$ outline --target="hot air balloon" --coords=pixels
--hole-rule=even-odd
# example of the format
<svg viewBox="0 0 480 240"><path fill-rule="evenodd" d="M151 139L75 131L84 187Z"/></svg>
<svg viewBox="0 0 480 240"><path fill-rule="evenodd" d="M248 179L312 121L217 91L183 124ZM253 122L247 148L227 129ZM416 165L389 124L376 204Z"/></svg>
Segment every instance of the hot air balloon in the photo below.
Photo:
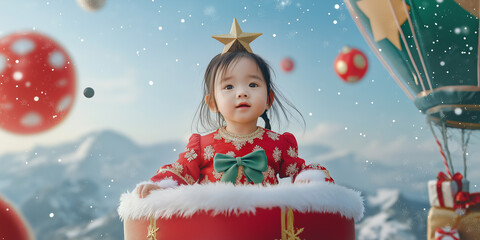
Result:
<svg viewBox="0 0 480 240"><path fill-rule="evenodd" d="M469 224L480 224L480 220L473 220L469 223L461 222L479 212L470 207L480 202L478 195L468 192L466 151L470 135L474 131L480 129L480 86L479 36L478 1L468 0L380 0L344 0L356 24L372 50L393 78L421 112L425 114L434 137L439 146L446 170L446 175L439 174L438 182L441 189L443 182L455 185L457 190L446 193L441 190L435 192L442 201L448 198L453 198L453 208L446 208L449 212L440 216L433 206L429 213L428 225L428 239L433 239L435 231L454 221L457 213L467 212L457 226L462 238L471 239L467 236L480 236L480 230L471 231L467 230ZM447 146L452 132L458 132L463 152L462 159L453 159ZM455 174L454 163L463 162L463 175Z"/></svg>

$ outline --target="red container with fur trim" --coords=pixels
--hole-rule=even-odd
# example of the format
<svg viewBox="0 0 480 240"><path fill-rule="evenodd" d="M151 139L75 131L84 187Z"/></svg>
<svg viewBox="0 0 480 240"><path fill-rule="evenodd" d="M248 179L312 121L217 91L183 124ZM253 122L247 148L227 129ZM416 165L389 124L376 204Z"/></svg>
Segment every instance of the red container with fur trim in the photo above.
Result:
<svg viewBox="0 0 480 240"><path fill-rule="evenodd" d="M261 186L235 186L231 184L215 183L216 184L182 186L177 188L154 191L146 199L141 199L136 196L135 192L123 194L118 212L124 222L125 240L146 239L180 239L184 240L193 239L283 239L327 239L350 240L355 239L354 222L360 220L363 215L363 201L358 192L331 183L285 184L265 187Z"/></svg>

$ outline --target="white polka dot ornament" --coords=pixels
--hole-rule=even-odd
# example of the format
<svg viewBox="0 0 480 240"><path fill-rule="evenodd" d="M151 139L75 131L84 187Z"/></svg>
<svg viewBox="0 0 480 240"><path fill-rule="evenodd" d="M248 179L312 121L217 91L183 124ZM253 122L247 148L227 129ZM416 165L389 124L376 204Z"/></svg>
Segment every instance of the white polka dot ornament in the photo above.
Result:
<svg viewBox="0 0 480 240"><path fill-rule="evenodd" d="M36 32L25 32L11 34L0 39L0 127L12 133L27 134L40 133L57 125L67 116L73 104L75 97L76 83L74 66L67 53L60 45L50 38Z"/></svg>
<svg viewBox="0 0 480 240"><path fill-rule="evenodd" d="M337 57L334 63L334 67L335 71L339 77L343 80L348 83L352 83L357 82L363 78L368 69L368 61L364 53L357 49L348 47L343 47L342 51Z"/></svg>

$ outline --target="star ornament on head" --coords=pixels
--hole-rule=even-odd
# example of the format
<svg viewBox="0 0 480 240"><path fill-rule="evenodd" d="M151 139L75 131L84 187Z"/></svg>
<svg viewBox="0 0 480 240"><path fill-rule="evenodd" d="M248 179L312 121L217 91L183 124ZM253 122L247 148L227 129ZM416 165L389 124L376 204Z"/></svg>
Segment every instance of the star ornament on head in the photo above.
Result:
<svg viewBox="0 0 480 240"><path fill-rule="evenodd" d="M226 34L214 35L211 37L226 45L223 50L222 53L223 54L227 52L242 51L247 51L252 53L252 49L250 48L249 44L263 33L243 33L235 17L234 18L230 32L230 33Z"/></svg>

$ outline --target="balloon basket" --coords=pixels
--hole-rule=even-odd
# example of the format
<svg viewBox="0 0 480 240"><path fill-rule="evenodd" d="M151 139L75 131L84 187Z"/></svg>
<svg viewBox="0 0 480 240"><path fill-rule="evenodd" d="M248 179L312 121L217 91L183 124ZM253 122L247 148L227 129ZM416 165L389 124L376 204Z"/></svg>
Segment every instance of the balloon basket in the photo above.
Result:
<svg viewBox="0 0 480 240"><path fill-rule="evenodd" d="M124 236L126 240L147 239L197 239L273 239L283 240L304 239L324 239L355 240L355 222L360 220L363 216L364 206L359 192L338 185L327 183L293 184L283 184L271 186L261 186L247 185L235 186L231 184L215 183L202 185L198 184L182 186L176 188L153 191L149 196L143 199L138 198L136 192L126 193L122 195L118 212L124 223Z"/></svg>

